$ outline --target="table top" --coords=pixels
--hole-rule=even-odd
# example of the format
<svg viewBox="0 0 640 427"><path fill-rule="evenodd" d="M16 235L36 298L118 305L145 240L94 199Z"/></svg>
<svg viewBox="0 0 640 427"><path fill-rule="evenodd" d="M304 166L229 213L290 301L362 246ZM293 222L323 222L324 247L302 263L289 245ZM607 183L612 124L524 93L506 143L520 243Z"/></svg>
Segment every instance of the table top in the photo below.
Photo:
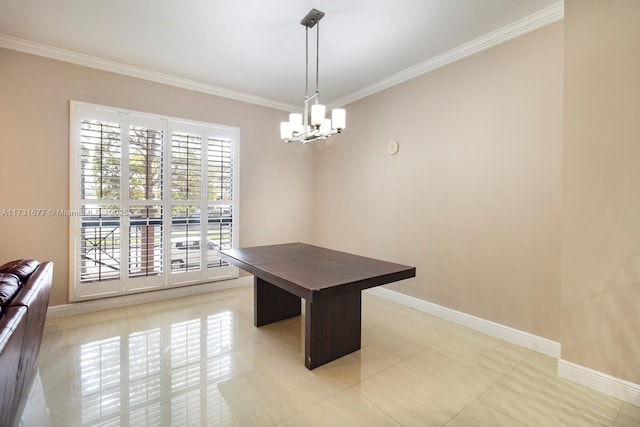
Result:
<svg viewBox="0 0 640 427"><path fill-rule="evenodd" d="M283 244L224 250L220 251L220 258L262 279L298 296L312 301L385 284L409 278L415 277L416 271L415 267L398 264L327 249L302 243Z"/></svg>

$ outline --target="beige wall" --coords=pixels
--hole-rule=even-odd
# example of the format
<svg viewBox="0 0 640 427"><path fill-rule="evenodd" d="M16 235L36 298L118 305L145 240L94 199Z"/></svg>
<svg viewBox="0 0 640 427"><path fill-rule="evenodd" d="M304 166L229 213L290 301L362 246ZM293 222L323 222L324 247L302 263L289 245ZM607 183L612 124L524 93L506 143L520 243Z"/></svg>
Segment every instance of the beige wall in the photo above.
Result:
<svg viewBox="0 0 640 427"><path fill-rule="evenodd" d="M69 208L69 100L76 100L232 126L240 128L240 244L244 246L289 241L310 241L311 235L313 163L313 152L306 147L281 144L278 123L286 118L286 114L276 110L185 90L11 51L0 49L0 179L0 209L33 208ZM60 217L13 217L1 216L0 221L0 262L23 257L55 261L55 271L51 305L68 303L68 219Z"/></svg>
<svg viewBox="0 0 640 427"><path fill-rule="evenodd" d="M241 246L299 240L417 266L418 278L388 286L401 292L557 341L562 343L562 358L639 384L640 339L640 198L638 194L640 147L639 141L640 93L640 4L635 0L566 0L564 23L557 23L347 106L349 128L340 136L310 146L286 145L279 142L276 124L286 116L283 112L0 49L0 209L69 207L69 103L72 99L239 127L241 131ZM32 218L0 217L0 261L25 256L56 261L52 306L68 302L68 220L54 217ZM392 157L385 152L390 139L400 142L400 152Z"/></svg>
<svg viewBox="0 0 640 427"><path fill-rule="evenodd" d="M316 196L315 239L321 245L417 266L417 278L388 286L403 293L554 340L560 340L560 262L563 39L562 23L555 24L349 105L347 127L343 135L316 146ZM398 140L401 149L396 156L387 155L386 148L389 140Z"/></svg>
<svg viewBox="0 0 640 427"><path fill-rule="evenodd" d="M562 358L635 383L640 383L640 128L640 4L638 0L618 0L611 2L592 0L566 0L565 5L565 89L564 112L564 219L562 241Z"/></svg>

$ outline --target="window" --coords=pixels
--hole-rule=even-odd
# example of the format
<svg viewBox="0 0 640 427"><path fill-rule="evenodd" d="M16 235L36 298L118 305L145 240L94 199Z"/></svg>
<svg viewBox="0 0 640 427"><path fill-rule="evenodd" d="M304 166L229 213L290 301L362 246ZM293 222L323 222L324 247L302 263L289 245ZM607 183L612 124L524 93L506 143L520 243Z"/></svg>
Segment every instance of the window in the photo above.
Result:
<svg viewBox="0 0 640 427"><path fill-rule="evenodd" d="M230 127L188 121L76 102L71 102L71 150L72 154L71 209L66 213L71 218L71 300L79 300L236 277L238 270L218 258L218 250L233 247L237 238L237 193L238 130Z"/></svg>

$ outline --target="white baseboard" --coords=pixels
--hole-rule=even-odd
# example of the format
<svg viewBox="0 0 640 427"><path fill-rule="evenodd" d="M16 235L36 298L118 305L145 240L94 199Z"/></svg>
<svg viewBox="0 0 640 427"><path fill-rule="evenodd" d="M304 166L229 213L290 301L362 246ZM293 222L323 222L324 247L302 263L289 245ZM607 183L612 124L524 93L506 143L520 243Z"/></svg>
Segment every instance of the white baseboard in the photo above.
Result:
<svg viewBox="0 0 640 427"><path fill-rule="evenodd" d="M47 318L55 318L92 312L163 300L227 289L251 285L253 284L253 276L246 276L234 279L218 281L200 284L153 291L96 300L85 301L48 307L47 314Z"/></svg>
<svg viewBox="0 0 640 427"><path fill-rule="evenodd" d="M366 292L438 317L503 340L518 345L554 358L559 360L561 352L561 348L560 343L503 325L429 302L381 287L368 289Z"/></svg>
<svg viewBox="0 0 640 427"><path fill-rule="evenodd" d="M558 362L558 376L568 380L579 384L636 406L640 406L640 385L618 378L609 375L568 361L561 359Z"/></svg>
<svg viewBox="0 0 640 427"><path fill-rule="evenodd" d="M365 291L371 294L415 309L470 328L486 334L549 356L558 359L558 376L636 406L640 406L640 385L561 359L561 344L557 342L522 331L445 307L378 286Z"/></svg>

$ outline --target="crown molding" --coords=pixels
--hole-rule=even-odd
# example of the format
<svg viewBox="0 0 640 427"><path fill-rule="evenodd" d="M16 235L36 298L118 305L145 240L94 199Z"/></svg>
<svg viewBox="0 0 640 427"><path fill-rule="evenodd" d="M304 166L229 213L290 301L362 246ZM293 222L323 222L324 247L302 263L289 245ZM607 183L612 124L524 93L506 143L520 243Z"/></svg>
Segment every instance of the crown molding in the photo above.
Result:
<svg viewBox="0 0 640 427"><path fill-rule="evenodd" d="M126 64L76 52L3 34L0 34L0 48L17 51L56 60L136 78L189 90L217 96L261 106L287 111L293 111L300 108L293 105L205 83Z"/></svg>
<svg viewBox="0 0 640 427"><path fill-rule="evenodd" d="M212 95L284 111L299 111L299 106L281 102L205 83L101 58L22 39L0 33L0 48L8 49L109 72ZM455 48L449 51L360 89L329 103L328 109L343 106L437 69L563 19L564 15L564 2L559 2L499 29Z"/></svg>
<svg viewBox="0 0 640 427"><path fill-rule="evenodd" d="M444 53L371 84L334 101L326 108L334 108L346 105L427 73L498 45L561 20L564 18L564 2L559 2L501 28L457 47Z"/></svg>

